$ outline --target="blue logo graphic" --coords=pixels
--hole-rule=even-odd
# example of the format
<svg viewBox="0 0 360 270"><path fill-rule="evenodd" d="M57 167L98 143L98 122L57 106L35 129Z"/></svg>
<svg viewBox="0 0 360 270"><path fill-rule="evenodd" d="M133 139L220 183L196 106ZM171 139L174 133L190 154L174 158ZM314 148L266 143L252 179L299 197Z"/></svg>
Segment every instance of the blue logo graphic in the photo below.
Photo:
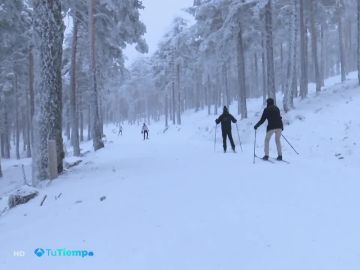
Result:
<svg viewBox="0 0 360 270"><path fill-rule="evenodd" d="M70 257L68 256L75 257L79 257L83 258L88 257L92 257L94 256L94 252L93 251L85 250L70 250L65 248L51 249L47 248L45 249L41 248L37 248L34 250L34 254L39 257L47 256L52 257L56 256L63 257Z"/></svg>
<svg viewBox="0 0 360 270"><path fill-rule="evenodd" d="M41 257L43 256L45 252L44 249L40 248L36 248L34 252L36 256Z"/></svg>

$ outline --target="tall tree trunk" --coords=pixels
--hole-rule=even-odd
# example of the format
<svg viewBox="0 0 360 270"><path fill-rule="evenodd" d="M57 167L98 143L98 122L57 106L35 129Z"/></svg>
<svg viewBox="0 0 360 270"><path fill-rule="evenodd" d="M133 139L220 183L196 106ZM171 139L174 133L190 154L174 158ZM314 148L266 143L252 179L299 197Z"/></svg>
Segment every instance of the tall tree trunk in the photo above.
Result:
<svg viewBox="0 0 360 270"><path fill-rule="evenodd" d="M220 97L221 94L219 82L220 82L219 76L220 77L217 66L216 68L216 73L215 78L216 78L215 82L214 97L214 115L217 115L218 113L218 107L219 107L221 102Z"/></svg>
<svg viewBox="0 0 360 270"><path fill-rule="evenodd" d="M360 85L360 0L358 0L357 3L357 44L357 61L358 75L358 80Z"/></svg>
<svg viewBox="0 0 360 270"><path fill-rule="evenodd" d="M26 138L26 157L29 158L31 157L31 124L30 107L29 96L26 92L25 97L26 108L24 114L24 122L26 126L25 128Z"/></svg>
<svg viewBox="0 0 360 270"><path fill-rule="evenodd" d="M345 52L346 50L347 54L345 54L346 69L346 73L347 75L349 71L352 70L353 65L352 48L352 24L351 19L347 18L346 20L345 18L345 32L346 30L345 37Z"/></svg>
<svg viewBox="0 0 360 270"><path fill-rule="evenodd" d="M36 150L35 166L33 171L35 180L44 180L48 178L48 140L55 140L57 153L57 170L60 174L63 170L63 160L64 156L62 134L62 79L61 75L62 63L62 51L64 32L64 26L61 11L61 0L33 0L34 6L35 30L39 38L40 64L40 86L37 93L39 104L35 107L38 108L37 127L38 133L35 137L37 142Z"/></svg>
<svg viewBox="0 0 360 270"><path fill-rule="evenodd" d="M91 118L91 107L92 106L88 105L87 116L88 131L87 132L87 139L88 141L92 139L91 130L92 130L91 125L92 127Z"/></svg>
<svg viewBox="0 0 360 270"><path fill-rule="evenodd" d="M201 86L200 77L200 71L198 66L196 66L195 71L194 85L195 93L195 112L199 111L200 109L201 104L200 103L200 93L201 89L200 84Z"/></svg>
<svg viewBox="0 0 360 270"><path fill-rule="evenodd" d="M73 148L73 155L78 157L80 154L79 129L78 124L77 101L77 76L76 72L77 68L77 45L78 35L79 17L79 13L76 7L75 8L73 23L73 34L72 41L71 64L71 74L70 78L71 82L70 101L71 125L71 141Z"/></svg>
<svg viewBox="0 0 360 270"><path fill-rule="evenodd" d="M259 77L259 73L258 60L258 56L256 52L254 54L254 85L255 91L258 96L259 92L259 81L258 83Z"/></svg>
<svg viewBox="0 0 360 270"><path fill-rule="evenodd" d="M310 7L310 15L311 31L312 51L313 61L315 74L316 90L318 94L321 90L321 83L319 66L318 59L317 40L317 34L315 22L315 18L314 5L316 4L314 0L311 0Z"/></svg>
<svg viewBox="0 0 360 270"><path fill-rule="evenodd" d="M207 92L206 96L207 100L208 114L209 116L211 113L211 96L212 90L210 76L208 73L207 80Z"/></svg>
<svg viewBox="0 0 360 270"><path fill-rule="evenodd" d="M262 47L261 57L262 69L262 82L263 100L263 105L267 104L266 103L267 93L267 82L266 65L266 59L265 52L266 50L265 45L265 40L263 32L262 35L261 43Z"/></svg>
<svg viewBox="0 0 360 270"><path fill-rule="evenodd" d="M273 30L272 21L272 0L268 0L268 1L265 7L265 19L266 41L266 45L267 67L267 83L268 95L269 97L274 99L274 100L276 104L276 99L275 78L274 57L273 48L273 37L272 28Z"/></svg>
<svg viewBox="0 0 360 270"><path fill-rule="evenodd" d="M80 123L79 128L80 138L79 138L82 143L84 140L84 115L83 111L81 95L79 95L79 111L78 109L79 117L78 115Z"/></svg>
<svg viewBox="0 0 360 270"><path fill-rule="evenodd" d="M326 48L325 41L325 31L324 27L325 27L322 23L321 26L320 35L321 43L321 54L320 65L321 69L320 74L321 77L320 78L322 88L324 86L325 76L326 76L325 69L325 58L326 54L325 52Z"/></svg>
<svg viewBox="0 0 360 270"><path fill-rule="evenodd" d="M227 106L229 109L230 103L230 98L229 89L228 76L228 72L227 63L224 63L223 66L223 75L225 91L225 100L227 100L223 102L224 106Z"/></svg>
<svg viewBox="0 0 360 270"><path fill-rule="evenodd" d="M293 68L292 75L292 83L291 81L292 89L290 103L291 107L294 108L294 104L293 99L298 96L298 55L297 57L298 51L298 34L299 30L298 15L298 0L294 0L293 2L293 6L294 24L295 25L294 34L295 36L293 40L294 44L293 53L293 59L292 70Z"/></svg>
<svg viewBox="0 0 360 270"><path fill-rule="evenodd" d="M33 49L33 45L31 45L28 52L29 68L29 94L30 110L29 117L28 115L30 126L29 124L30 133L30 137L31 147L29 144L28 157L31 156L31 148L33 144L33 135L34 107L35 106L34 102L34 60Z"/></svg>
<svg viewBox="0 0 360 270"><path fill-rule="evenodd" d="M177 64L176 67L176 82L177 87L176 88L178 96L177 113L177 125L181 125L181 96L180 89L181 91L180 80L180 64Z"/></svg>
<svg viewBox="0 0 360 270"><path fill-rule="evenodd" d="M284 93L285 87L285 83L286 79L285 74L286 74L284 66L284 47L283 42L281 42L280 47L280 79L279 77L280 85L280 89L282 93Z"/></svg>
<svg viewBox="0 0 360 270"><path fill-rule="evenodd" d="M168 128L168 119L169 111L168 100L168 96L169 95L165 94L165 128Z"/></svg>
<svg viewBox="0 0 360 270"><path fill-rule="evenodd" d="M102 135L100 123L98 94L97 83L97 72L96 49L96 22L94 13L96 8L96 0L89 0L89 34L90 54L91 60L90 58L91 66L91 84L92 91L90 104L91 110L91 135L93 142L93 147L95 151L96 151L104 147L104 144L102 140Z"/></svg>
<svg viewBox="0 0 360 270"><path fill-rule="evenodd" d="M338 9L337 13L338 27L339 51L340 57L341 75L341 80L343 83L346 79L346 71L345 54L344 50L343 31L342 20L342 16L341 11L339 6Z"/></svg>
<svg viewBox="0 0 360 270"><path fill-rule="evenodd" d="M292 4L293 7L290 16L290 23L289 40L288 61L287 72L286 76L287 76L286 84L283 101L283 107L285 112L288 112L293 106L293 99L294 87L297 87L296 80L296 42L297 30L296 7L296 0L294 0Z"/></svg>
<svg viewBox="0 0 360 270"><path fill-rule="evenodd" d="M172 117L173 125L177 124L176 123L176 106L175 89L175 83L173 80L171 84L171 88L172 104Z"/></svg>
<svg viewBox="0 0 360 270"><path fill-rule="evenodd" d="M4 127L2 137L2 157L6 159L10 159L10 150L11 146L10 141L10 133L9 135L10 129L10 125L9 121L8 112L9 108L7 95L5 95L3 115L4 123Z"/></svg>
<svg viewBox="0 0 360 270"><path fill-rule="evenodd" d="M308 84L307 63L307 49L306 34L306 30L304 14L304 0L300 0L300 18L299 16L300 24L300 64L301 68L300 89L300 94L301 98L305 98L307 96L308 90Z"/></svg>
<svg viewBox="0 0 360 270"><path fill-rule="evenodd" d="M15 149L16 155L16 159L20 160L20 135L19 116L19 109L18 90L18 76L16 72L15 71L14 79L15 105L15 134L16 140L15 138L16 145Z"/></svg>
<svg viewBox="0 0 360 270"><path fill-rule="evenodd" d="M239 29L237 43L237 65L238 73L239 91L238 110L238 114L241 114L241 119L243 119L247 118L247 111L246 96L246 92L245 71L245 59L243 43L241 25L239 25Z"/></svg>

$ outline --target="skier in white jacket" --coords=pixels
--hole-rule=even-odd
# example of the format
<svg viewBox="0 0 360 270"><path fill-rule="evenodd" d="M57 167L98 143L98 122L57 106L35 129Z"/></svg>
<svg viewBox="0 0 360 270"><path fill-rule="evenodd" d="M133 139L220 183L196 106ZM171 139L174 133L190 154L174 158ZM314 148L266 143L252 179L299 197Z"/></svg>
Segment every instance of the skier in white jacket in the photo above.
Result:
<svg viewBox="0 0 360 270"><path fill-rule="evenodd" d="M147 139L148 139L149 129L145 123L144 123L142 127L142 129L141 133L143 134L144 140Z"/></svg>

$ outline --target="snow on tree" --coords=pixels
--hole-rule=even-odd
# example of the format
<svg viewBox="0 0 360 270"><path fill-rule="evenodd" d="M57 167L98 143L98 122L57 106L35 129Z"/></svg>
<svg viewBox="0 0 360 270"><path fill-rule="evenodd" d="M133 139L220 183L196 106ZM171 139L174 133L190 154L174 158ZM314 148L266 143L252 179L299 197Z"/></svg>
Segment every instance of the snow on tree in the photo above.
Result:
<svg viewBox="0 0 360 270"><path fill-rule="evenodd" d="M62 133L62 73L61 75L64 28L61 11L61 0L34 0L34 30L38 41L39 59L40 76L39 77L39 87L36 91L35 112L35 118L34 123L36 127L34 132L34 136L33 179L35 181L48 179L48 169L49 165L48 158L48 140L56 140L57 170L60 174L63 170L63 161L64 155Z"/></svg>
<svg viewBox="0 0 360 270"><path fill-rule="evenodd" d="M30 46L31 9L22 1L18 0L14 1L7 0L1 2L0 17L0 63L0 128L1 154L3 158L10 158L11 148L10 140L13 134L15 145L15 154L17 159L21 157L20 140L20 132L23 133L23 137L24 147L27 152L28 158L31 154L30 147L30 134L29 130L31 129L29 111L29 100L27 88L28 75L27 72L27 51Z"/></svg>

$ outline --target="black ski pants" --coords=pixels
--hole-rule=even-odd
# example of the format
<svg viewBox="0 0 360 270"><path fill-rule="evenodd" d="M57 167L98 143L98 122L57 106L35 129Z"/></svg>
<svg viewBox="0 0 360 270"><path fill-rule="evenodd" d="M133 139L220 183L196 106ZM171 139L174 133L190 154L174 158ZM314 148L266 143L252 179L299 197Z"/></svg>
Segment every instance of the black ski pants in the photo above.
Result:
<svg viewBox="0 0 360 270"><path fill-rule="evenodd" d="M235 150L235 145L233 139L231 130L222 130L223 144L224 151L228 150L227 149L227 137L229 138L232 149Z"/></svg>
<svg viewBox="0 0 360 270"><path fill-rule="evenodd" d="M144 141L146 139L148 139L148 131L145 130L143 133L144 137Z"/></svg>

